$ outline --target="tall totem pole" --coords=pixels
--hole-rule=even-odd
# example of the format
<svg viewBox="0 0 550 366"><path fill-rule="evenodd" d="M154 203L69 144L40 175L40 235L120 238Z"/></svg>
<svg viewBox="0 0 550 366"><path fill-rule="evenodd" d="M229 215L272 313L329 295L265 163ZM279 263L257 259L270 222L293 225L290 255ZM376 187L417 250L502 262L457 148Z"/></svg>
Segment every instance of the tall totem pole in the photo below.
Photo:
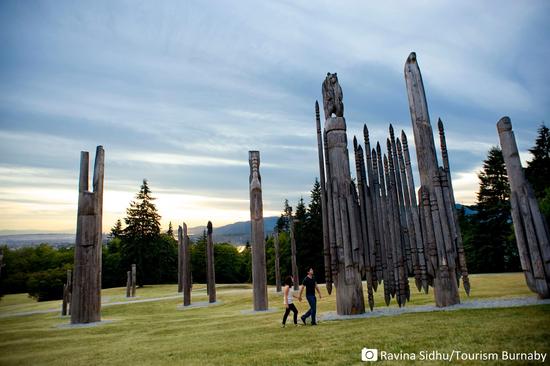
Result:
<svg viewBox="0 0 550 366"><path fill-rule="evenodd" d="M325 245L325 262L331 264L331 277L336 289L337 313L341 315L361 314L365 312L365 305L361 279L364 268L363 246L356 189L351 179L347 144L346 123L343 115L344 111L342 90L338 82L337 74L328 73L322 85L322 89L325 119L324 133L325 161L324 173L326 177L326 196L322 198L326 201L327 223L329 246L329 253L326 252L326 241Z"/></svg>
<svg viewBox="0 0 550 366"><path fill-rule="evenodd" d="M462 241L453 205L454 199L452 188L449 184L449 175L447 169L438 166L434 140L422 78L414 51L409 56L405 64L404 71L414 136L421 185L419 193L419 200L421 223L426 235L425 241L430 259L427 264L427 271L433 279L436 306L443 307L459 303L458 280L461 275L467 292L469 288L465 259L460 254L460 245Z"/></svg>
<svg viewBox="0 0 550 366"><path fill-rule="evenodd" d="M266 262L264 236L263 204L262 197L261 176L259 171L260 161L260 155L259 151L249 151L249 158L250 174L249 178L250 200L251 228L252 273L254 309L256 311L264 311L268 309L267 285Z"/></svg>
<svg viewBox="0 0 550 366"><path fill-rule="evenodd" d="M512 217L521 265L528 287L541 298L550 298L550 232L540 211L537 200L532 189L523 172L516 142L509 117L502 117L497 124L497 128L510 186L510 198Z"/></svg>
<svg viewBox="0 0 550 366"><path fill-rule="evenodd" d="M101 320L101 293L102 223L104 168L104 151L102 146L97 146L93 177L93 192L89 192L89 153L84 151L81 154L77 224L76 240L74 260L74 267L73 288L71 308L71 324L96 322Z"/></svg>

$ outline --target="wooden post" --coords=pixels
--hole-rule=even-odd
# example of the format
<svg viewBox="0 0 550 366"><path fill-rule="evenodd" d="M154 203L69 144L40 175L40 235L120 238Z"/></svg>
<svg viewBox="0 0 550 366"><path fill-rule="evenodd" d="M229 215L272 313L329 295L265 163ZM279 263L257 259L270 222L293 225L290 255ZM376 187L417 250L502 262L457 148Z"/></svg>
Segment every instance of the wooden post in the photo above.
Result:
<svg viewBox="0 0 550 366"><path fill-rule="evenodd" d="M359 195L359 211L358 216L360 219L360 230L362 234L361 240L363 243L363 254L364 266L367 282L367 296L369 307L372 312L374 305L373 288L374 282L372 277L376 278L376 272L371 261L371 254L374 250L375 241L374 240L374 229L372 225L372 210L369 187L366 182L367 178L362 147L358 144L355 136L353 140L356 166L357 188Z"/></svg>
<svg viewBox="0 0 550 366"><path fill-rule="evenodd" d="M437 268L433 282L436 305L442 307L456 304L460 302L457 283L456 268L452 266L455 262L456 243L452 241L450 230L451 222L454 218L448 215L446 207L450 204L444 201L440 172L437 161L435 146L421 74L414 51L409 56L405 64L404 71L412 123L414 134L421 186L431 209L431 215L423 215L424 219L432 223L424 222L425 226L433 225L433 231L435 235L435 242L437 249Z"/></svg>
<svg viewBox="0 0 550 366"><path fill-rule="evenodd" d="M336 239L336 230L338 230L335 219L334 207L332 197L333 195L331 185L328 180L326 186L327 202L327 206L329 233L330 252L331 266L330 264L331 272L331 279L333 284L335 279L338 274L338 264L339 258L338 247ZM324 152L327 159L325 159L326 174L327 180L331 175L330 162L328 158L328 151L327 134L325 129L323 132L323 140Z"/></svg>
<svg viewBox="0 0 550 366"><path fill-rule="evenodd" d="M416 235L412 216L409 191L402 145L398 137L396 140L396 145L398 156L400 174L403 187L404 213L406 217L407 233L407 237L409 241L412 265L413 265L413 271L411 272L415 278L415 283L418 291L422 291L422 278L418 256L417 252Z"/></svg>
<svg viewBox="0 0 550 366"><path fill-rule="evenodd" d="M538 203L531 186L525 177L521 163L511 122L510 117L503 117L496 123L511 190L510 198L512 217L521 265L529 288L541 298L550 298L550 234L548 228L539 208Z"/></svg>
<svg viewBox="0 0 550 366"><path fill-rule="evenodd" d="M391 298L391 294L392 282L389 276L388 267L388 257L386 251L386 234L384 222L385 222L385 203L381 195L380 178L381 174L378 169L382 169L378 164L378 152L373 148L371 154L372 156L374 193L376 205L375 209L376 217L378 223L377 227L377 231L380 241L379 245L380 253L379 257L382 270L382 278L384 282L384 297L386 305L389 305Z"/></svg>
<svg viewBox="0 0 550 366"><path fill-rule="evenodd" d="M178 293L181 293L183 290L183 284L182 280L183 276L183 270L182 266L183 258L183 240L182 225L178 226L178 279Z"/></svg>
<svg viewBox="0 0 550 366"><path fill-rule="evenodd" d="M317 137L319 162L320 178L321 200L322 221L323 231L323 249L325 273L325 280L327 291L330 295L332 291L332 279L331 262L329 224L328 219L327 194L325 184L325 166L323 153L324 151L323 143L321 133L321 129L319 107L318 100L315 104Z"/></svg>
<svg viewBox="0 0 550 366"><path fill-rule="evenodd" d="M0 249L0 277L1 279L1 274L3 266L4 266L3 259L4 256L3 251L4 250Z"/></svg>
<svg viewBox="0 0 550 366"><path fill-rule="evenodd" d="M274 245L275 253L275 275L276 289L277 293L282 291L281 284L280 263L279 241L279 234L278 230L275 230L273 234Z"/></svg>
<svg viewBox="0 0 550 366"><path fill-rule="evenodd" d="M126 297L129 298L131 297L132 279L131 271L127 271L127 276L126 293Z"/></svg>
<svg viewBox="0 0 550 366"><path fill-rule="evenodd" d="M132 270L131 268L132 276L132 284L131 297L135 297L136 296L136 292L137 278L136 264L132 264Z"/></svg>
<svg viewBox="0 0 550 366"><path fill-rule="evenodd" d="M413 174L410 160L410 156L406 134L402 131L401 136L407 183L409 194L410 213L412 218L413 228L414 242L416 245L416 250L421 279L421 286L425 293L428 293L428 281L424 245L420 220L416 197L416 193Z"/></svg>
<svg viewBox="0 0 550 366"><path fill-rule="evenodd" d="M96 322L101 320L101 266L102 244L102 218L103 196L104 166L104 151L102 146L97 146L93 178L93 192L89 192L89 152L81 152L77 225L74 264L73 294L71 308L71 324Z"/></svg>
<svg viewBox="0 0 550 366"><path fill-rule="evenodd" d="M190 242L189 237L187 233L188 231L186 223L183 223L183 226L181 230L182 234L182 275L181 282L182 280L183 303L184 306L187 306L191 304L191 290L192 286L191 265Z"/></svg>
<svg viewBox="0 0 550 366"><path fill-rule="evenodd" d="M299 290L299 277L298 271L296 253L297 255L295 235L294 231L295 223L299 221L292 216L292 209L291 207L287 214L289 222L290 233L291 245L291 265L292 275L294 282L294 287L293 287L295 291Z"/></svg>
<svg viewBox="0 0 550 366"><path fill-rule="evenodd" d="M250 198L251 232L252 270L254 311L263 311L268 310L267 281L266 266L265 244L262 194L261 177L259 170L260 164L260 151L249 151L249 158L250 174L249 178Z"/></svg>
<svg viewBox="0 0 550 366"><path fill-rule="evenodd" d="M399 220L399 227L401 240L401 244L403 251L404 259L407 271L407 274L413 273L413 264L406 215L405 210L403 188L403 183L401 179L398 155L396 141L392 124L390 124L389 128L391 148L391 156L388 156L394 169L393 174L396 186L397 211Z"/></svg>
<svg viewBox="0 0 550 366"><path fill-rule="evenodd" d="M64 283L63 293L62 312L62 316L64 316L71 313L70 312L71 293L72 283L72 272L71 270L67 270L67 279L65 285Z"/></svg>
<svg viewBox="0 0 550 366"><path fill-rule="evenodd" d="M380 284L383 278L383 274L381 254L381 241L379 233L379 222L378 215L376 211L378 206L377 200L379 199L379 187L375 187L375 182L378 178L373 167L376 162L373 158L374 154L371 153L369 134L366 124L364 124L363 133L365 148L365 153L367 165L368 189L371 199L369 211L367 215L368 225L371 229L374 241L370 255L370 262L373 267L373 285L375 292L377 288L376 281Z"/></svg>
<svg viewBox="0 0 550 366"><path fill-rule="evenodd" d="M330 193L329 200L333 202L331 209L334 220L330 223L329 234L334 230L337 255L336 276L333 276L336 292L337 313L341 315L363 314L365 310L364 298L361 279L360 264L354 261L353 253L356 248L360 248L360 232L357 226L358 221L356 203L354 199L354 188L351 178L347 145L346 124L343 115L342 91L339 85L337 75L328 73L322 87L325 115L325 141L328 151L326 155L327 165L331 168L327 173L327 189Z"/></svg>
<svg viewBox="0 0 550 366"><path fill-rule="evenodd" d="M452 237L456 239L456 245L458 253L458 268L463 281L463 285L466 292L469 296L470 286L463 243L454 196L447 149L443 123L440 118L438 121L438 125L443 166L445 172L448 185L448 199L451 207L453 219L451 222Z"/></svg>
<svg viewBox="0 0 550 366"><path fill-rule="evenodd" d="M212 236L213 230L212 223L208 220L207 227L207 244L206 248L207 262L207 286L209 298L209 302L212 303L216 302L215 274L214 250Z"/></svg>

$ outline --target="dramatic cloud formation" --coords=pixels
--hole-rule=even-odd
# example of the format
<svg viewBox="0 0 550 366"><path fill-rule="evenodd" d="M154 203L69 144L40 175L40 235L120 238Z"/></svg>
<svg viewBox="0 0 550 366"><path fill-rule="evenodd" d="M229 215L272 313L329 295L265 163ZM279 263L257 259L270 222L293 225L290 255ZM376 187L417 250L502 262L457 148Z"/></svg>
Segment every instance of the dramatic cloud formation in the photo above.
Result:
<svg viewBox="0 0 550 366"><path fill-rule="evenodd" d="M248 218L248 150L261 150L265 215L277 215L287 197L293 205L302 195L306 201L318 171L313 107L316 99L321 100L321 83L327 71L338 72L343 91L350 140L367 122L373 140L385 140L389 123L407 132L413 145L402 66L410 51L416 51L423 74L433 125L440 116L446 124L457 202L474 203L477 184L476 172L490 147L498 143L495 124L502 115L511 116L524 161L529 158L526 150L533 145L536 129L550 111L550 76L545 67L550 55L549 33L550 5L544 1L455 2L425 1L391 3L279 1L275 2L227 1L218 3L199 1L98 1L90 2L5 0L0 3L0 230L72 231L75 225L79 152L104 145L106 152L105 232L122 216L144 178L148 178L166 227L169 221L200 225L211 219L216 226Z"/></svg>

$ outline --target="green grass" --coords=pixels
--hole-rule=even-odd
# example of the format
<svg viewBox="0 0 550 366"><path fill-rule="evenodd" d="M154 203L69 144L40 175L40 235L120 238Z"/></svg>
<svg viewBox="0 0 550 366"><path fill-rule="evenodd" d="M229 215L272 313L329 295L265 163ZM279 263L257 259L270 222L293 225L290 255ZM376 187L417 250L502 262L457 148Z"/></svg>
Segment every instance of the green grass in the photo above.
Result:
<svg viewBox="0 0 550 366"><path fill-rule="evenodd" d="M0 317L0 365L98 365L170 365L174 364L205 365L281 365L308 364L339 365L360 364L360 350L365 346L396 352L416 352L435 349L442 352L460 350L464 352L537 351L550 353L550 305L497 309L461 310L446 312L405 314L399 316L324 322L316 327L296 327L279 328L283 309L281 295L270 292L270 306L279 309L273 313L246 315L240 311L252 309L250 285L219 285L217 295L224 304L212 307L177 310L181 299L165 299L161 301L109 306L102 309L102 317L114 322L95 327L75 329L57 328L59 324L68 323L68 318L61 318L58 312L25 316ZM534 296L526 287L522 274L471 275L472 299ZM59 302L35 303L24 295L7 295L0 302L0 315L17 312L60 308ZM137 289L138 299L176 296L176 285L160 285ZM433 304L433 294L419 294L415 289L407 306ZM103 290L103 299L111 302L124 300L125 288ZM335 311L335 294L320 299L318 312ZM204 286L195 285L192 302L207 301ZM376 294L376 307L383 307L382 290ZM306 301L296 304L301 313L307 309ZM380 362L379 364L401 364L398 362ZM487 365L500 363L482 362ZM461 292L461 298L466 299L465 294Z"/></svg>

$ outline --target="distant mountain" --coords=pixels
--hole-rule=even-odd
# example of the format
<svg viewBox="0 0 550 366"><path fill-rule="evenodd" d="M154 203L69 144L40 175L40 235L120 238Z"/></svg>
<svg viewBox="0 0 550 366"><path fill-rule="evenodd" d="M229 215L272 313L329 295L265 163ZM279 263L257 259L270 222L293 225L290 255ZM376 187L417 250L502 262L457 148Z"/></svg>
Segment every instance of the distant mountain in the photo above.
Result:
<svg viewBox="0 0 550 366"><path fill-rule="evenodd" d="M43 243L47 243L55 247L70 246L75 244L75 233L31 233L29 234L16 234L0 235L0 245L6 245L13 248L38 245ZM243 221L234 223L219 227L214 227L213 232L213 236L214 242L225 242L233 244L237 246L246 244L250 239L250 221ZM265 217L264 224L265 235L271 234L279 217ZM189 229L189 236L193 238L201 235L204 230L206 230L206 226L197 226ZM107 234L103 234L103 242L107 241Z"/></svg>
<svg viewBox="0 0 550 366"><path fill-rule="evenodd" d="M456 203L455 206L458 209L456 210L461 210L459 209L464 208L464 214L467 216L477 214L478 211L473 208L473 206L461 205L463 204Z"/></svg>
<svg viewBox="0 0 550 366"><path fill-rule="evenodd" d="M0 245L7 244L11 248L37 245L43 243L48 243L55 247L74 245L75 237L75 233L43 233L21 234L10 234L8 235L0 235ZM214 227L213 234L214 242L226 242L237 246L246 244L250 239L251 230L250 221L242 221L219 227ZM278 220L277 216L264 218L264 225L265 235L270 235ZM198 226L189 229L189 237L199 237L206 228L206 226ZM456 203L457 210L463 207L467 216L478 213L472 206L468 206ZM107 242L107 234L103 234L103 241Z"/></svg>
<svg viewBox="0 0 550 366"><path fill-rule="evenodd" d="M214 242L225 242L237 245L243 245L250 240L251 228L250 221L241 221L219 227L213 227L213 238ZM279 218L275 216L273 217L264 217L264 229L265 235L271 234ZM196 226L198 227L189 228L189 237L197 237L201 235L206 228L206 226Z"/></svg>

